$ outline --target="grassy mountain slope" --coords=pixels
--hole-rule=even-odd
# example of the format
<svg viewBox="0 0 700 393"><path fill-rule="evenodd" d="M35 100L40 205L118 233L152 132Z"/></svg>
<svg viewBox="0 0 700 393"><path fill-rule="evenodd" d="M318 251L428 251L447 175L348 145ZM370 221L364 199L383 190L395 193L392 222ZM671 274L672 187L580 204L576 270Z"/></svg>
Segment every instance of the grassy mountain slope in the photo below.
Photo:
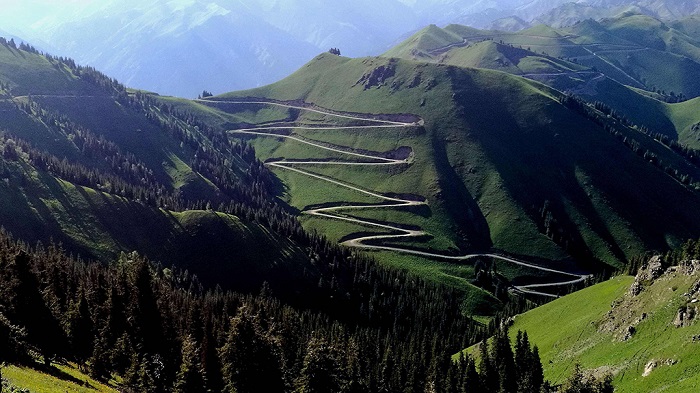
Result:
<svg viewBox="0 0 700 393"><path fill-rule="evenodd" d="M700 97L681 103L666 105L665 111L673 121L679 136L679 141L696 149L700 149Z"/></svg>
<svg viewBox="0 0 700 393"><path fill-rule="evenodd" d="M10 384L3 389L26 389L30 392L35 393L51 393L55 392L80 393L88 393L92 392L107 393L115 393L119 391L116 388L103 382L95 380L79 370L74 364L64 364L53 367L51 374L40 370L26 367L12 366L3 367L2 375Z"/></svg>
<svg viewBox="0 0 700 393"><path fill-rule="evenodd" d="M416 135L374 132L370 135L362 132L333 135L332 143L380 152L401 146L410 146L416 159L401 173L376 171L313 168L314 172L377 191L419 195L427 198L430 211L424 214L381 213L378 220L401 219L404 224L430 227L432 246L461 251L494 248L517 254L556 260L564 259L571 249L544 234L542 215L549 209L569 244L581 244L600 260L615 265L643 249L667 247L698 231L689 216L697 213L698 196L644 161L596 126L559 104L556 92L538 84L497 72L382 58L348 59L326 54L318 57L290 77L270 86L215 97L213 101L237 100L243 97L260 97L284 101L299 100L337 111L371 114L411 113L420 116L426 124ZM352 195L317 189L319 185L279 169L278 174L286 185L290 203L298 208L329 201L347 201ZM310 154L292 141L258 137L253 142L264 158L302 158ZM314 217L307 219L306 225L328 231L336 225ZM226 112L234 114L241 109L229 103ZM298 131L299 135L312 138L308 131ZM675 225L663 225L670 219Z"/></svg>
<svg viewBox="0 0 700 393"><path fill-rule="evenodd" d="M644 392L659 391L692 392L697 391L700 364L695 343L700 327L692 318L681 327L677 327L679 310L692 309L696 301L698 273L680 270L671 271L652 281L640 279L643 289L636 297L630 290L635 278L627 276L618 277L557 300L517 317L511 330L513 334L519 330L527 330L530 340L539 346L546 377L555 382L562 382L570 373L575 362L580 362L584 369L594 373L612 373L615 377L615 390L621 392Z"/></svg>
<svg viewBox="0 0 700 393"><path fill-rule="evenodd" d="M599 22L587 20L557 30L544 26L538 26L516 33L485 31L454 25L442 29L452 37L450 44L425 45L422 36L426 34L439 35L435 27L420 32L383 55L413 60L498 70L540 81L561 91L571 92L592 101L602 102L630 119L637 124L694 148L700 147L697 137L699 127L692 128L700 119L692 112L697 112L697 101L691 100L682 104L668 104L664 101L674 101L682 92L686 98L696 95L700 88L700 65L697 61L698 42L695 19L691 18L668 25L650 17L629 13ZM461 43L454 36L464 38Z"/></svg>
<svg viewBox="0 0 700 393"><path fill-rule="evenodd" d="M582 97L592 101L602 102L627 118L637 125L644 126L653 132L665 135L673 140L695 149L700 148L700 127L696 125L700 122L700 99L696 98L678 103L668 103L660 100L659 96L645 91L624 86L608 78L594 82L590 90L584 90L579 92Z"/></svg>
<svg viewBox="0 0 700 393"><path fill-rule="evenodd" d="M544 55L537 54L529 50L502 44L491 40L487 40L462 47L452 49L441 55L428 57L431 61L465 67L484 68L497 70L519 75L537 73L558 73L585 70L586 68L579 65ZM394 57L394 50L386 53L386 57ZM414 57L417 60L427 60L428 56Z"/></svg>
<svg viewBox="0 0 700 393"><path fill-rule="evenodd" d="M700 38L700 16L694 15L689 16L689 17L669 23L671 27L682 32L691 37L696 39Z"/></svg>
<svg viewBox="0 0 700 393"><path fill-rule="evenodd" d="M689 26L690 20L684 25L681 20L681 31L677 29L649 16L632 14L619 18L606 19L600 23L612 34L629 41L637 43L645 47L669 52L684 56L696 61L700 58L700 41L697 36L693 36L689 35L683 31L687 25L691 32L693 28Z"/></svg>
<svg viewBox="0 0 700 393"><path fill-rule="evenodd" d="M88 83L80 80L63 66L55 67L46 57L24 51L10 48L5 45L0 45L0 60L3 70L0 80L7 85L16 95L37 94L61 94L65 95L78 94L83 94L87 95L99 93L98 89Z"/></svg>
<svg viewBox="0 0 700 393"><path fill-rule="evenodd" d="M37 171L26 164L5 163L10 175L0 181L0 223L19 238L32 242L53 240L62 242L65 247L84 256L107 261L116 259L120 251L136 251L158 261L167 261L197 273L206 283L214 283L225 277L225 284L244 290L256 290L275 265L297 262L304 253L298 246L273 234L266 228L231 215L209 211L197 211L175 212L151 207L117 196L74 184Z"/></svg>
<svg viewBox="0 0 700 393"><path fill-rule="evenodd" d="M223 182L193 166L202 151L218 149L212 135L169 113L169 109L152 103L142 107L131 103L113 90L112 82L96 80L89 70L78 68L71 63L7 45L0 45L0 129L4 134L0 142L3 153L0 162L0 226L29 243L55 241L87 258L114 260L120 252L138 251L152 259L176 264L199 274L202 280L211 283L217 282L246 291L256 290L277 269L285 272L305 257L300 246L257 223L231 215L204 209L207 201L214 207L229 200ZM225 154L231 182L244 182L252 164L231 150ZM200 209L184 210L167 204L178 200L188 203L202 201ZM36 158L39 153L56 160L44 165Z"/></svg>
<svg viewBox="0 0 700 393"><path fill-rule="evenodd" d="M517 32L483 31L451 25L439 33L435 27L420 31L397 47L387 52L384 56L446 63L456 65L495 69L516 74L544 74L558 72L563 73L593 69L622 84L643 89L693 97L700 95L700 83L696 77L700 72L700 40L692 35L693 27L692 19L673 28L649 16L625 13L615 18L606 19L601 22L586 20L568 27L556 29L541 25ZM585 86L590 79L580 75L568 75L565 82L562 77L553 80L537 78L561 90L575 90ZM515 47L530 52L509 56L509 60L491 50L483 50L484 40ZM448 34L452 39L440 41L423 39L426 35L435 36ZM523 67L515 67L522 58L527 59ZM513 54L514 49L507 49Z"/></svg>

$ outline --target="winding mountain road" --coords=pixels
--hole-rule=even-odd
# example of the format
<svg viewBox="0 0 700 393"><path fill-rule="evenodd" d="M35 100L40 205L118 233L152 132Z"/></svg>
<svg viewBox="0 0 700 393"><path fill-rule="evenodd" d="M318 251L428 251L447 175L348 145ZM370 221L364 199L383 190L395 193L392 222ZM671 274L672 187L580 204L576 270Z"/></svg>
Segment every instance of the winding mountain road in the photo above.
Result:
<svg viewBox="0 0 700 393"><path fill-rule="evenodd" d="M307 171L295 166L328 166L332 165L363 166L409 165L416 158L411 154L405 159L388 158L366 152L360 153L344 147L334 147L311 141L292 135L283 134L278 132L298 130L329 131L334 132L353 129L368 129L381 130L416 127L421 127L424 121L405 122L377 119L362 115L337 113L325 110L275 102L261 101L223 101L197 100L202 103L248 104L276 106L312 112L341 119L360 121L370 123L366 125L346 126L302 126L292 123L229 130L230 133L266 137L283 138L338 154L363 159L368 161L349 161L336 159L310 160L289 160L285 159L269 160L266 165L300 174L379 199L381 202L373 204L339 204L332 206L307 209L304 214L338 220L389 231L385 234L359 236L343 242L343 245L360 249L389 251L420 256L432 259L462 261L482 257L491 258L545 272L573 278L573 279L536 284L514 286L514 290L524 293L553 297L558 296L537 290L579 283L590 276L544 267L503 255L491 253L479 253L460 255L449 255L424 251L399 246L377 245L378 241L397 240L407 238L417 238L428 235L425 231L418 229L405 229L396 224L382 223L340 214L344 211L391 208L428 205L427 201L385 195L350 184L340 180Z"/></svg>

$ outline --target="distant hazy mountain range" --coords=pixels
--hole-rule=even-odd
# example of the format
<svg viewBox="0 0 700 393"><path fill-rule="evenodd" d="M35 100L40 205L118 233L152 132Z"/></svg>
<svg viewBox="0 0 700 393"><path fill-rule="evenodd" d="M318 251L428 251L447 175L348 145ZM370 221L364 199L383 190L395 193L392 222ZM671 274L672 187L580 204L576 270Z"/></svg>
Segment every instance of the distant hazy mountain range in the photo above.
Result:
<svg viewBox="0 0 700 393"><path fill-rule="evenodd" d="M287 75L317 54L332 47L339 47L344 55L361 56L381 53L407 36L428 24L460 23L482 28L494 28L513 31L544 23L556 26L567 25L583 19L609 17L629 10L662 18L673 19L700 11L700 1L620 0L597 0L570 2L563 0L468 0L355 0L348 2L285 0L131 0L117 0L56 5L33 1L8 7L0 18L0 30L25 38L41 49L55 54L69 56L84 64L89 64L131 86L173 95L192 97L205 88L216 93L270 83Z"/></svg>

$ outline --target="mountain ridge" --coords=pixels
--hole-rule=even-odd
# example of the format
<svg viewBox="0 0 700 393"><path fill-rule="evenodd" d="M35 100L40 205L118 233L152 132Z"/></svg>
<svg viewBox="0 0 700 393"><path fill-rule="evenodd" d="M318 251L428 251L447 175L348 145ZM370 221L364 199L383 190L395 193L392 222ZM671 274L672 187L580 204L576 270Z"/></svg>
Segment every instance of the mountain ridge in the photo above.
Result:
<svg viewBox="0 0 700 393"><path fill-rule="evenodd" d="M455 181L464 183L466 187L461 197L475 202L470 202L471 215L475 217L484 216L490 227L490 236L498 249L509 243L512 250L505 249L512 252L526 242L513 239L507 240L499 236L513 236L513 232L518 230L513 226L508 226L508 234L496 228L505 229L505 216L494 216L495 210L482 211L479 215L480 206L493 206L492 202L486 202L485 195L491 195L495 190L497 196L501 191L496 191L507 184L511 187L518 187L524 180L509 176L491 185L486 181L491 170L480 172L494 164L483 165L489 160L498 157L518 157L518 159L527 159L520 153L512 150L503 153L503 145L499 147L498 138L511 138L519 134L507 135L500 130L497 133L492 124L498 124L497 120L492 123L482 118L484 113L500 113L500 121L503 122L504 114L513 111L512 129L517 130L529 129L537 124L556 124L560 121L549 117L557 113L559 117L568 112L560 110L559 93L534 82L529 82L517 77L507 77L502 72L470 69L441 65L428 65L424 63L385 58L347 59L324 53L295 74L277 84L254 90L233 93L209 99L214 102L218 100L229 100L248 97L257 97L280 100L303 100L323 107L355 113L376 113L379 109L377 102L382 102L380 113L410 113L419 114L425 121L425 126L429 136L447 141L447 148L433 144L435 150L430 152L415 151L416 157L425 157L429 161L434 160L442 164L429 164L427 174L440 171L448 166L454 168L449 182L440 184L456 184ZM447 190L438 184L439 194L434 191L422 193L431 201L435 201L437 205L431 203L431 209L444 209L439 206L452 198ZM523 234L534 229L535 238L540 236L538 225L531 215L533 210L518 208L514 210L522 213L511 213L510 218L517 217L525 222L531 223L533 229L526 230ZM270 141L255 139L251 141L264 158L275 157L276 145ZM476 91L487 92L486 86L497 86L509 92L500 97L509 97L508 101L500 102L494 97L499 97L493 90L486 94L481 93L482 101L474 101L474 95ZM290 143L284 143L281 151L287 159L294 158L298 152ZM295 200L296 188L291 188L290 192L292 204L301 209L306 205L322 202L305 202L299 199ZM524 195L523 189L513 188L507 193L508 197L498 196L500 201L512 201L513 195ZM483 151L477 153L479 144L473 144L477 141L482 144L493 139L493 144L489 141L487 151L494 150L487 157L483 156ZM465 159L463 154L456 151L467 151L468 145L481 159ZM548 108L540 115L532 116L530 110L547 102L543 108ZM510 163L496 170L501 176L514 170ZM618 152L611 156L625 155L629 154L615 147L618 142L611 140L609 147ZM498 112L485 109L485 103L490 101L493 96L493 103L488 104L500 108ZM514 206L528 206L535 201L531 200L527 202L515 202ZM410 171L416 170L415 166L423 169L424 165L415 160ZM612 239L604 230L596 235L603 238ZM437 97L449 98L450 106L445 106L444 101L440 101ZM329 172L324 170L318 173L338 175L342 172L335 171ZM470 130L467 139L457 130ZM541 181L526 176L529 183L536 184ZM520 145L530 145L527 139L518 139ZM622 255L628 252L620 250L615 258L625 259ZM578 138L585 134L574 134L567 132L563 134ZM499 202L497 210L503 209L508 203ZM688 195L685 190L682 195L687 195L690 199L694 198L692 190ZM481 230L471 229L472 233L485 233ZM601 140L608 140L608 136L600 134ZM532 165L520 163L518 167L529 167ZM387 188L385 191L402 192L396 189ZM549 188L559 180L550 179L555 183L547 183ZM529 120L516 120L521 116L526 116ZM623 205L617 203L613 209L620 209ZM634 218L634 214L625 213L625 217ZM562 135L562 129L551 133ZM576 199L580 203L589 197ZM285 175L283 182L292 180ZM503 78L507 78L513 82L505 83ZM582 159L581 163L596 161ZM392 180L398 186L402 181ZM365 80L375 80L363 85ZM479 114L470 119L469 114ZM498 78L499 84L491 83ZM535 135L545 134L539 130ZM457 110L456 104L460 107L470 105ZM567 125L575 120L566 120ZM527 149L542 149L532 146ZM565 114L561 119L573 115ZM452 127L455 131L445 132ZM439 111L434 105L441 105ZM358 177L353 177L355 182L359 181ZM383 188L381 180L377 185ZM355 147L361 146L356 140ZM438 112L446 115L436 116ZM635 225L635 227L643 227L646 225ZM564 255L555 253L546 255ZM315 229L320 224L313 224ZM313 139L320 137L314 134ZM462 88L454 90L458 85ZM586 146L593 142L585 142ZM542 200L550 200L546 196ZM467 228L473 224L465 224ZM514 248L515 243L521 245ZM537 240L541 245L543 240ZM462 113L456 117L455 113ZM502 152L496 154L497 149ZM474 173L481 174L474 177ZM589 242L594 238L588 238ZM628 245L633 243L626 241ZM299 181L294 179L295 184ZM337 93L343 91L342 95ZM464 124L466 118L468 123ZM644 249L646 245L639 248ZM517 103L514 102L517 96ZM453 171L458 168L458 172Z"/></svg>

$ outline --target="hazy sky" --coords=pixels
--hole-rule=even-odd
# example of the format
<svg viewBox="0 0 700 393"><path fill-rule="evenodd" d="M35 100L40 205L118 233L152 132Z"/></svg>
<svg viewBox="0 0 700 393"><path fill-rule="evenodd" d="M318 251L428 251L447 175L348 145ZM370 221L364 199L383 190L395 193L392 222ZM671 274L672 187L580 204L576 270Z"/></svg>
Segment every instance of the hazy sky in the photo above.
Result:
<svg viewBox="0 0 700 393"><path fill-rule="evenodd" d="M168 3L172 6L178 3L190 4L198 0L144 0L138 1L126 0L0 0L0 28L7 27L20 28L24 30L30 30L38 28L41 23L55 23L72 19L81 14L100 9L104 9L115 5L123 9L143 2L155 2ZM285 2L278 0L231 0L232 3L254 3L263 7L270 6L276 3ZM397 0L403 4L414 5L417 0ZM340 1L346 4L354 0L323 0L327 1ZM425 0L431 2L436 0ZM385 0L388 1L398 1L396 0ZM375 0L379 2L384 0Z"/></svg>
<svg viewBox="0 0 700 393"><path fill-rule="evenodd" d="M5 26L20 27L24 29L31 28L32 25L50 16L60 18L67 17L73 13L75 9L82 8L97 2L94 0L62 0L58 1L54 0L0 0L0 27Z"/></svg>

